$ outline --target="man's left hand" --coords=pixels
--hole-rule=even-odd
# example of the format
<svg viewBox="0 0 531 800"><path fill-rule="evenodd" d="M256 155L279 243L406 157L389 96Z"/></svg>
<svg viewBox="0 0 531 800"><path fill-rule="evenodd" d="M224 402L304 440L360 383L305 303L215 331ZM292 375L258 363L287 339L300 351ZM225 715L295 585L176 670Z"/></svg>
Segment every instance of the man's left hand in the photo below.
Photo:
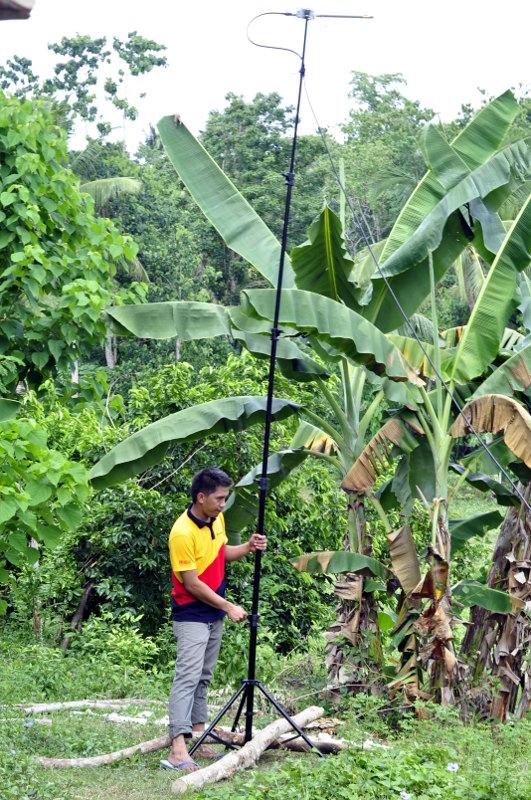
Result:
<svg viewBox="0 0 531 800"><path fill-rule="evenodd" d="M256 552L257 550L264 551L267 549L267 537L264 535L258 533L254 533L248 541L249 549L250 552Z"/></svg>

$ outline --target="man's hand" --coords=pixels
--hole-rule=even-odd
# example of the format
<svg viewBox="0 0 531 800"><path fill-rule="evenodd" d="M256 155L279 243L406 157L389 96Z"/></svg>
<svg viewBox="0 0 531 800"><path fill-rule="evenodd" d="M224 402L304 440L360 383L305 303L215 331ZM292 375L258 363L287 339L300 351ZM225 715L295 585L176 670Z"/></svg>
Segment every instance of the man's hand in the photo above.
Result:
<svg viewBox="0 0 531 800"><path fill-rule="evenodd" d="M248 617L247 611L241 607L235 605L229 602L227 609L226 608L227 615L231 621L237 623L242 622Z"/></svg>
<svg viewBox="0 0 531 800"><path fill-rule="evenodd" d="M267 537L264 535L258 533L254 533L248 541L249 552L256 552L257 550L264 551L267 549Z"/></svg>

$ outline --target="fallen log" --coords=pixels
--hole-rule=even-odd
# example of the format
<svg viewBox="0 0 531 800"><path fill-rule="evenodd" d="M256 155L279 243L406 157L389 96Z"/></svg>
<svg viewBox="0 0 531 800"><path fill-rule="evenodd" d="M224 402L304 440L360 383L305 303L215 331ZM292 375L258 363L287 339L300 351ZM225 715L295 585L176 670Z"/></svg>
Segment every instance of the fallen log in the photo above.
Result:
<svg viewBox="0 0 531 800"><path fill-rule="evenodd" d="M208 784L232 777L236 770L249 768L255 764L261 755L272 742L291 729L290 723L282 717L260 731L238 751L229 753L223 758L211 765L197 771L189 773L174 781L171 788L174 794L182 795L189 790L196 790ZM309 707L293 718L297 725L301 728L325 713L322 707Z"/></svg>
<svg viewBox="0 0 531 800"><path fill-rule="evenodd" d="M87 767L100 766L113 763L118 760L131 757L139 753L149 753L170 746L171 742L169 735L165 735L131 747L100 756L73 758L51 758L39 756L37 758L42 766L56 768Z"/></svg>
<svg viewBox="0 0 531 800"><path fill-rule="evenodd" d="M140 698L123 698L125 699L93 700L85 700L45 703L39 704L15 704L15 707L23 711L28 714L35 714L65 709L73 709L86 707L99 708L119 708L130 705L140 705L165 704L161 701L151 700Z"/></svg>

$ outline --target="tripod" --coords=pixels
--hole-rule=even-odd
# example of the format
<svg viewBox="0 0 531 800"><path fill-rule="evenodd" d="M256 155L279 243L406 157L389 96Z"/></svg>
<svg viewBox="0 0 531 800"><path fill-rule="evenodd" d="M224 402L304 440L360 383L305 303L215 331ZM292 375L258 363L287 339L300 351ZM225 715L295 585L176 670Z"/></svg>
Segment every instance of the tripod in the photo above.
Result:
<svg viewBox="0 0 531 800"><path fill-rule="evenodd" d="M298 97L295 118L289 169L284 175L286 182L286 196L273 326L271 332L271 345L262 466L262 474L259 480L259 503L257 532L262 534L264 530L265 505L268 481L267 474L276 356L278 338L281 332L279 326L280 306L292 191L294 183L294 172L297 135L302 89L305 72L305 58L308 24L316 16L310 9L299 9L296 14L285 13L284 16L295 16L305 21L299 78ZM231 731L235 731L245 704L245 742L252 740L255 689L261 692L301 738L322 757L324 756L272 695L256 677L256 654L259 619L258 610L262 553L258 550L255 554L252 607L249 617L250 625L250 638L248 668L248 677L243 679L240 687L190 749L190 756L209 735L227 746L231 747L212 731L239 698L240 701ZM335 16L337 15L316 15L318 16Z"/></svg>

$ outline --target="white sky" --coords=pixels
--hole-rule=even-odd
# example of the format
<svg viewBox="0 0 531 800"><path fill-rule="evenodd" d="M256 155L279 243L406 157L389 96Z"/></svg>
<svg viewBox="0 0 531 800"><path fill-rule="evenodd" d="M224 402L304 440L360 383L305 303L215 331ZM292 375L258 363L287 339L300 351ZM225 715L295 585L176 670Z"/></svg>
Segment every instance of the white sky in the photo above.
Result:
<svg viewBox="0 0 531 800"><path fill-rule="evenodd" d="M439 113L444 120L456 116L462 103L480 104L479 86L493 95L522 84L529 86L529 34L531 27L531 3L527 0L406 0L317 0L309 7L317 14L373 14L373 20L345 20L315 19L309 23L306 56L306 81L310 98L320 124L331 129L346 119L349 106L348 95L351 70L359 70L375 74L401 72L409 84L402 92ZM286 104L296 104L300 62L292 54L254 47L246 38L247 23L257 14L269 11L296 12L299 7L294 0L99 0L37 0L29 21L0 22L0 56L3 60L15 54L32 59L35 71L42 76L48 75L54 62L46 44L77 34L125 38L130 30L167 45L168 69L157 69L144 80L147 97L139 107L141 114L136 127L129 126L127 135L129 148L162 116L176 111L195 134L204 127L209 110L224 108L224 94L231 91L250 101L257 92L279 91ZM258 19L251 28L253 38L264 43L285 46L301 52L305 21L283 15ZM303 95L300 132L314 132L314 119Z"/></svg>

